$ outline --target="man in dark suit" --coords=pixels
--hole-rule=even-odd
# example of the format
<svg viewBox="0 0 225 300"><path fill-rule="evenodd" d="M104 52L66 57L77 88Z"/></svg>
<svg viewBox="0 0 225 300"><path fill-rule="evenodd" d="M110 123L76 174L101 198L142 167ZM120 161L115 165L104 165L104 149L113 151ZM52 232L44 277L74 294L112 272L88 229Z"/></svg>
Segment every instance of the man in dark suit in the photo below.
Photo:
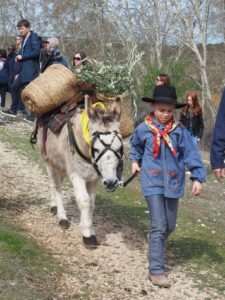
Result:
<svg viewBox="0 0 225 300"><path fill-rule="evenodd" d="M23 19L18 22L17 26L20 34L22 37L22 45L20 50L16 57L16 62L21 63L21 69L16 80L16 84L12 88L12 104L9 110L1 113L9 116L16 117L17 113L20 95L25 86L27 85L38 76L40 71L39 62L40 52L42 43L41 39L37 34L30 30L30 25L29 21ZM34 118L28 110L26 120L29 121L33 121Z"/></svg>

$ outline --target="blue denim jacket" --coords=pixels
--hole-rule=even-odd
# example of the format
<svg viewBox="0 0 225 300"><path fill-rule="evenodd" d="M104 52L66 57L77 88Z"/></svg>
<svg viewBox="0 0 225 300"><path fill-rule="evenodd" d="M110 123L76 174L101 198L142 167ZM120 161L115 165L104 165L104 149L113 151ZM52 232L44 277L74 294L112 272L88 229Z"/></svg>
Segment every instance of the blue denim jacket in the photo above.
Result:
<svg viewBox="0 0 225 300"><path fill-rule="evenodd" d="M177 154L175 158L166 144L161 140L161 146L158 158L154 158L152 152L154 135L147 126L143 121L135 130L131 139L130 160L139 162L141 165L141 175L142 189L144 196L148 196L158 194L164 194L165 197L174 198L178 198L183 197L185 182L185 165L191 173L191 180L196 180L200 182L204 182L206 177L206 172L198 150L189 132L183 125L179 124L172 131L168 133L171 140L172 144L176 151Z"/></svg>

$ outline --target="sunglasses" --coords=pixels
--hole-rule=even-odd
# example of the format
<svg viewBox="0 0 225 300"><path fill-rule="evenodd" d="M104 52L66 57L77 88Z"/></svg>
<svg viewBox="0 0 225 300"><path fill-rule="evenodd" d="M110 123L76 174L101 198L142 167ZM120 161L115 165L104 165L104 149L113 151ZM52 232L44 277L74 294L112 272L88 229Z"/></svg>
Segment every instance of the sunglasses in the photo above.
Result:
<svg viewBox="0 0 225 300"><path fill-rule="evenodd" d="M73 57L74 60L76 60L80 61L81 59L81 57Z"/></svg>
<svg viewBox="0 0 225 300"><path fill-rule="evenodd" d="M157 78L156 81L161 81L161 79L159 78Z"/></svg>

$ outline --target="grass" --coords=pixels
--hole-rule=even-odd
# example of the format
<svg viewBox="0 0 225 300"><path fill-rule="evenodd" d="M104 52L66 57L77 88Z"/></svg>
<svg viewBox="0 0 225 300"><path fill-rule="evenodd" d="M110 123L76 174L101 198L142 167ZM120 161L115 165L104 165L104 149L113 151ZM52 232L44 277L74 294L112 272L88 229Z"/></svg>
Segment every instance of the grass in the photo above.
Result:
<svg viewBox="0 0 225 300"><path fill-rule="evenodd" d="M52 299L52 297L56 296L57 284L57 278L60 278L62 270L61 271L57 265L56 269L54 261L49 253L39 246L33 241L26 237L26 233L17 228L0 224L0 300L19 300L23 299L36 300Z"/></svg>
<svg viewBox="0 0 225 300"><path fill-rule="evenodd" d="M33 149L29 141L31 131L26 131L22 133L21 132L20 130L10 130L8 129L10 128L1 126L0 129L0 140L4 143L9 144L12 149L16 149L17 150L19 154L26 156L29 160L33 161L39 165L40 167L41 165L42 170L45 170L44 164L43 162L39 151L37 145L36 146L35 144Z"/></svg>
<svg viewBox="0 0 225 300"><path fill-rule="evenodd" d="M222 293L225 292L224 280L225 276L225 218L224 183L218 184L208 169L208 176L204 191L200 198L194 198L190 193L191 187L188 179L185 197L180 203L179 213L177 223L177 229L172 235L167 244L167 249L169 260L169 265L173 265L182 266L195 280L196 285L200 288L207 287L211 287ZM145 236L148 229L148 217L146 204L140 191L140 185L139 178L135 178L132 182L126 189L120 189L119 187L115 193L105 193L99 184L97 199L96 214L102 215L107 220L118 220L118 224L128 224L139 231L141 235ZM38 152L33 150L28 143L28 135L18 136L12 131L0 128L0 137L3 142L9 143L10 147L15 148L22 154L27 156L30 159L43 166ZM124 176L128 178L129 163L125 163L125 171Z"/></svg>
<svg viewBox="0 0 225 300"><path fill-rule="evenodd" d="M10 222L13 213L21 212L27 206L22 203L28 195L20 195L21 200L14 201L10 199L0 198L0 300L19 300L23 299L28 300L47 300L58 299L60 287L57 283L61 281L64 272L69 272L64 265L62 268L62 264L53 258L51 253L44 248L40 246L33 240L29 238L26 231L19 227L12 226ZM15 150L20 154L24 156L28 159L38 164L45 173L45 168L37 146L34 150L29 143L29 132L22 133L18 130L12 130L5 127L0 127L0 140L4 143L8 144L10 148ZM74 293L67 299L89 299L88 292L82 291L79 293ZM10 218L6 217L8 212L10 213ZM7 169L7 163L3 166Z"/></svg>

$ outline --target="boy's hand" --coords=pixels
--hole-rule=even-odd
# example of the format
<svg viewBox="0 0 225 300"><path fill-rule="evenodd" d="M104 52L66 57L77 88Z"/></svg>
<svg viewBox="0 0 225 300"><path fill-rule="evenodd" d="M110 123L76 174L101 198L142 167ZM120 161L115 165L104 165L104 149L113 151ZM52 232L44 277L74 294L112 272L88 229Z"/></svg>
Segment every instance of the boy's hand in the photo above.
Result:
<svg viewBox="0 0 225 300"><path fill-rule="evenodd" d="M202 188L202 183L198 182L199 181L195 181L193 182L192 193L193 193L195 197L196 196L200 195L203 187Z"/></svg>
<svg viewBox="0 0 225 300"><path fill-rule="evenodd" d="M218 181L221 181L222 178L225 178L225 168L220 168L222 169L214 169L213 172Z"/></svg>
<svg viewBox="0 0 225 300"><path fill-rule="evenodd" d="M131 165L132 174L133 174L137 171L139 174L141 171L141 169L138 163L134 161L133 161Z"/></svg>

